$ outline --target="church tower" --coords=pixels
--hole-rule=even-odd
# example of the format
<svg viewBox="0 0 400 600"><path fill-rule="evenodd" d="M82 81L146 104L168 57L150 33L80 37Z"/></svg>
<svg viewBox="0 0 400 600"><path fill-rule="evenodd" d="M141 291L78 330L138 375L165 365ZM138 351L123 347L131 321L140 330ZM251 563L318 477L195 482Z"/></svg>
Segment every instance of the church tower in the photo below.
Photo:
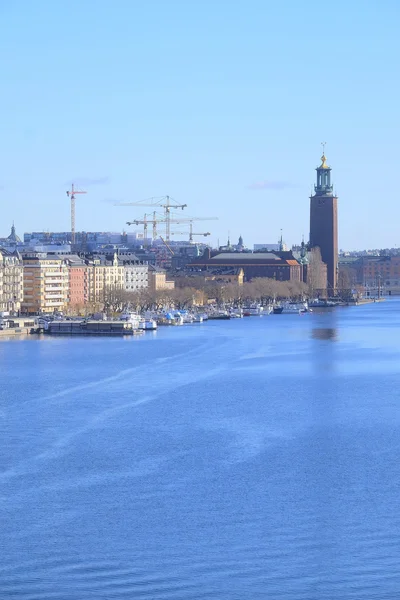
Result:
<svg viewBox="0 0 400 600"><path fill-rule="evenodd" d="M334 295L337 290L338 258L338 234L337 211L337 198L333 193L333 186L331 183L331 168L327 165L324 151L321 160L321 165L316 169L317 175L317 182L314 188L314 194L310 198L310 248L319 247L321 252L322 261L327 264L328 295Z"/></svg>

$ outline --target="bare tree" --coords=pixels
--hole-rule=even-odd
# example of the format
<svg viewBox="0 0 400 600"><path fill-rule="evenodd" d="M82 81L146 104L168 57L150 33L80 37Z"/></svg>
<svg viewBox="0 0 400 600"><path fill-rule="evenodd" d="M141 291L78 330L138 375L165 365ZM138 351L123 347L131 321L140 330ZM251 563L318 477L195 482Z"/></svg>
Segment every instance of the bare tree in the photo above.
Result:
<svg viewBox="0 0 400 600"><path fill-rule="evenodd" d="M111 285L104 288L103 293L103 302L105 311L115 313L123 311L127 306L129 298L128 294L122 286L116 285Z"/></svg>

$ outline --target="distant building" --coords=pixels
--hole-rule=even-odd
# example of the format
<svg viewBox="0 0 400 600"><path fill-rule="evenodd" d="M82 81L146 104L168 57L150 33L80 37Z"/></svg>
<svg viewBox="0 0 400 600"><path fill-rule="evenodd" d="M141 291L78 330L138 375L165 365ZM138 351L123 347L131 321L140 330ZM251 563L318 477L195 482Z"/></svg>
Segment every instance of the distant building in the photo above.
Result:
<svg viewBox="0 0 400 600"><path fill-rule="evenodd" d="M23 298L23 265L21 255L15 250L11 251L0 247L0 311L19 312Z"/></svg>
<svg viewBox="0 0 400 600"><path fill-rule="evenodd" d="M366 294L372 296L377 295L378 291L390 295L400 295L400 255L391 256L383 255L376 256L344 257L340 257L339 262L339 277L340 287L345 289L360 286L364 288Z"/></svg>
<svg viewBox="0 0 400 600"><path fill-rule="evenodd" d="M204 281L214 281L220 283L229 283L236 284L242 286L244 282L244 272L243 268L227 267L221 267L219 268L210 268L203 272Z"/></svg>
<svg viewBox="0 0 400 600"><path fill-rule="evenodd" d="M337 289L338 265L338 229L337 198L333 192L333 186L331 183L331 168L327 165L324 153L321 158L321 165L316 169L317 173L317 183L314 187L315 194L310 197L310 248L320 248L322 260L327 266L328 294L335 294Z"/></svg>
<svg viewBox="0 0 400 600"><path fill-rule="evenodd" d="M173 249L174 254L171 258L171 268L174 270L180 270L185 268L187 264L188 264L203 254L204 249L204 245L195 244L191 244L187 243Z"/></svg>
<svg viewBox="0 0 400 600"><path fill-rule="evenodd" d="M11 229L10 235L8 237L4 238L0 238L0 246L5 248L8 249L13 249L19 247L19 248L23 246L23 243L19 237L16 233L15 227L13 222Z"/></svg>
<svg viewBox="0 0 400 600"><path fill-rule="evenodd" d="M278 243L272 243L270 244L266 243L264 244L254 244L253 248L255 252L256 251L277 252L280 250L280 244Z"/></svg>
<svg viewBox="0 0 400 600"><path fill-rule="evenodd" d="M174 289L175 285L174 281L170 281L166 279L167 275L165 270L160 268L149 265L148 279L149 285L149 290L155 292L153 291L166 290L170 290Z"/></svg>

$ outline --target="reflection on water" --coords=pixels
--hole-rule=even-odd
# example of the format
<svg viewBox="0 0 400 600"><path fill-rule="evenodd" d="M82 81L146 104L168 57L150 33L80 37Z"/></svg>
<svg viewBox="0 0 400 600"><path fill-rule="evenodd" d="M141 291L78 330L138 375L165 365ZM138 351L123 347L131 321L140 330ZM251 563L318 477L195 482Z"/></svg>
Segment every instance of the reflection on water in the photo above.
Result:
<svg viewBox="0 0 400 600"><path fill-rule="evenodd" d="M311 335L312 339L323 340L338 341L338 332L336 328L313 328L311 331Z"/></svg>

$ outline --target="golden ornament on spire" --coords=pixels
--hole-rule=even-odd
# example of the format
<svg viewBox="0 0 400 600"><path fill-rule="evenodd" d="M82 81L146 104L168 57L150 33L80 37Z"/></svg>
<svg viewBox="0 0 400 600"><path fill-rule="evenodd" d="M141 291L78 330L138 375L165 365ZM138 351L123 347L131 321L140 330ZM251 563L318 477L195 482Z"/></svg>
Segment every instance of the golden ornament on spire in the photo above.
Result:
<svg viewBox="0 0 400 600"><path fill-rule="evenodd" d="M329 169L329 167L326 163L326 158L324 152L323 155L321 157L321 164L319 168L328 169Z"/></svg>

